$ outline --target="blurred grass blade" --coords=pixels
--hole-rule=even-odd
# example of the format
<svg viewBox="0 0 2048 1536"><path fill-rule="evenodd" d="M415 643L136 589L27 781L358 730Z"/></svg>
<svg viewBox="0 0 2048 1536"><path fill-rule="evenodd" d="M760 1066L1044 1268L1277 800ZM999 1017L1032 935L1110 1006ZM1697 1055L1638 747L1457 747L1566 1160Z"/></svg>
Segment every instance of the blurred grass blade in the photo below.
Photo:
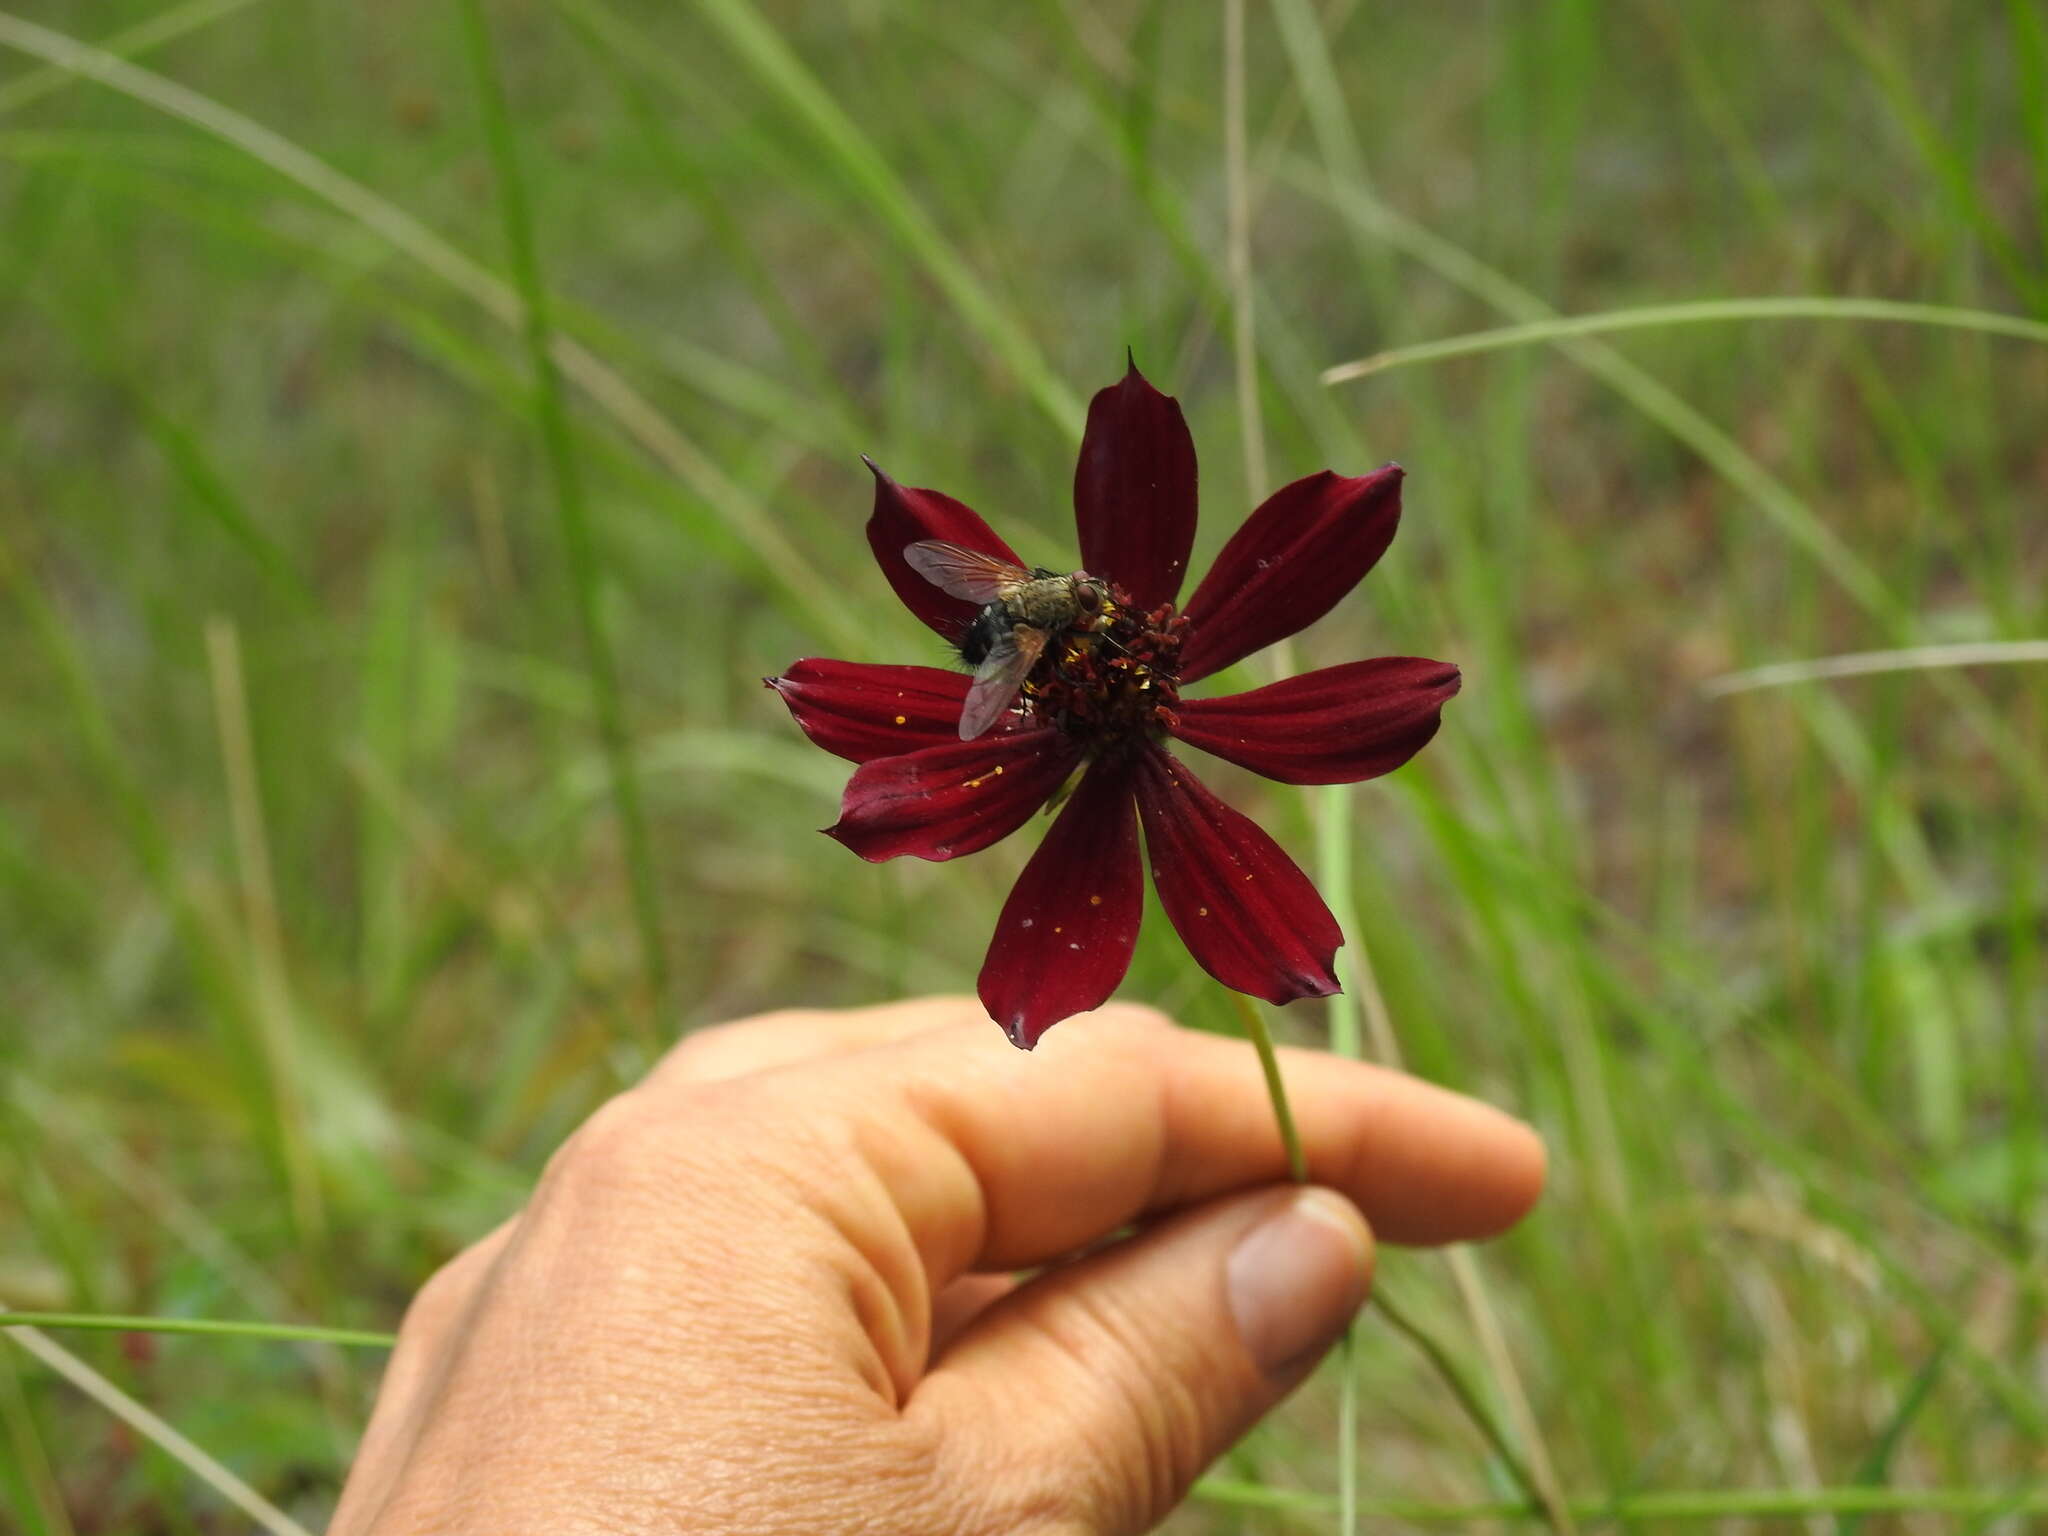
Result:
<svg viewBox="0 0 2048 1536"><path fill-rule="evenodd" d="M1915 640L1916 617L1866 559L1734 438L1671 389L1601 341L1566 336L1550 342L1670 432L1758 507L1786 538L1815 562L1859 607L1902 642ZM1430 231L1357 188L1331 182L1310 163L1297 161L1284 168L1286 179L1328 205L1364 232L1385 240L1449 281L1526 324L1557 319L1557 314L1536 295L1459 246ZM2048 775L2038 757L2018 742L2006 723L1965 680L1938 672L1945 694L2037 807L2048 807Z"/></svg>
<svg viewBox="0 0 2048 1536"><path fill-rule="evenodd" d="M626 855L646 993L645 1008L636 1011L650 1059L660 1043L655 1025L666 1013L667 975L657 881L614 661L600 610L602 571L583 491L573 436L556 375L549 304L516 144L492 47L483 0L460 0L512 263L521 298L526 339L534 375L534 401L554 491L594 708L609 771L612 796Z"/></svg>
<svg viewBox="0 0 2048 1536"><path fill-rule="evenodd" d="M1898 627L1907 623L1906 609L1869 563L1734 439L1662 383L1601 343L1562 335L1551 341L1687 444L1729 482L1758 504L1770 519L1864 609ZM1526 324L1550 322L1560 317L1530 291L1461 248L1355 188L1333 183L1306 163L1289 166L1288 179L1376 237L1389 242L1452 283Z"/></svg>
<svg viewBox="0 0 2048 1536"><path fill-rule="evenodd" d="M1227 258L1233 327L1233 361L1248 504L1256 505L1269 488L1259 387L1251 245L1252 214L1246 151L1245 0L1224 0L1224 91L1227 227ZM1290 646L1283 641L1273 665L1283 676L1291 672Z"/></svg>
<svg viewBox="0 0 2048 1536"><path fill-rule="evenodd" d="M33 1119L49 1144L62 1147L67 1159L92 1168L113 1188L122 1193L144 1217L162 1227L222 1281L262 1310L285 1314L294 1305L283 1287L236 1243L234 1239L155 1168L126 1149L117 1138L104 1134L66 1100L17 1073L12 1082L12 1101L23 1116ZM340 1390L335 1371L339 1358L331 1350L315 1347L304 1351L330 1390Z"/></svg>
<svg viewBox="0 0 2048 1536"><path fill-rule="evenodd" d="M1812 1518L1841 1513L1959 1515L2048 1513L2048 1491L2036 1487L2004 1490L1958 1487L1911 1489L1838 1487L1806 1489L1675 1490L1570 1501L1571 1514L1584 1520L1623 1524L1653 1520L1674 1522ZM1418 1500L1368 1498L1361 1503L1361 1513L1421 1524L1469 1525L1479 1521L1540 1520L1541 1512L1530 1504L1503 1501L1456 1505ZM1204 1478L1191 1491L1195 1499L1228 1507L1312 1513L1329 1512L1333 1503L1327 1496L1218 1478Z"/></svg>
<svg viewBox="0 0 2048 1536"><path fill-rule="evenodd" d="M1907 1432L1930 1400L1955 1343L1952 1338L1941 1340L1913 1377L1900 1401L1858 1469L1856 1479L1858 1486L1881 1487L1888 1482L1891 1464ZM1863 1512L1844 1513L1838 1521L1837 1536L1856 1536L1863 1523Z"/></svg>
<svg viewBox="0 0 2048 1536"><path fill-rule="evenodd" d="M143 55L245 9L262 0L188 0L185 4L174 6L155 17L110 36L100 46L110 55L126 58ZM21 109L45 98L79 78L74 71L52 64L28 72L0 86L0 115Z"/></svg>
<svg viewBox="0 0 2048 1536"><path fill-rule="evenodd" d="M1912 75L1879 41L1869 27L1843 0L1821 0L1820 9L1840 37L1863 63L1916 152L1937 179L1957 219L1975 228L1992 262L2036 313L2048 313L2048 282L2028 262L1981 188L1975 169L1957 152L1919 100Z"/></svg>
<svg viewBox="0 0 2048 1536"><path fill-rule="evenodd" d="M4 536L0 536L0 592L10 592L60 682L75 723L106 794L113 802L131 853L162 906L170 913L199 985L223 1018L241 1021L247 1012L236 974L196 909L178 867L173 846L150 796L136 777L95 680L63 620Z"/></svg>
<svg viewBox="0 0 2048 1536"><path fill-rule="evenodd" d="M36 284L24 284L24 300L67 332L81 354L121 397L197 509L230 541L262 568L271 587L303 611L315 606L314 590L286 552L257 519L213 459L199 435L182 422L158 399L131 363L95 324L64 313L56 303L38 293Z"/></svg>
<svg viewBox="0 0 2048 1536"><path fill-rule="evenodd" d="M1038 347L1011 314L999 305L872 142L749 0L702 0L697 11L717 28L742 61L789 107L929 274L966 321L988 339L1043 412L1065 436L1079 440L1084 408L1076 395L1054 372ZM577 0L591 9L597 0Z"/></svg>
<svg viewBox="0 0 2048 1536"><path fill-rule="evenodd" d="M2048 250L2048 17L2037 0L2006 0L2012 54L2020 90L2020 109L2024 122L2023 134L2030 159L2040 249Z"/></svg>
<svg viewBox="0 0 2048 1536"><path fill-rule="evenodd" d="M1845 654L1808 660L1775 663L1709 678L1699 686L1707 697L1720 697L1753 690L1794 685L1806 682L1922 670L2048 662L2048 639L1957 643Z"/></svg>
<svg viewBox="0 0 2048 1536"><path fill-rule="evenodd" d="M9 1327L0 1330L6 1337L188 1469L196 1477L274 1536L312 1536L303 1526L261 1496L242 1479L159 1416L114 1385L106 1377L32 1327Z"/></svg>
<svg viewBox="0 0 2048 1536"><path fill-rule="evenodd" d="M63 1493L23 1386L13 1352L0 1350L0 1425L4 1425L10 1456L0 1459L0 1488L7 1488L26 1536L75 1536L75 1529L64 1506Z"/></svg>
<svg viewBox="0 0 2048 1536"><path fill-rule="evenodd" d="M1532 322L1392 349L1324 370L1320 378L1328 386L1414 364L1532 345L1564 338L1642 329L1749 320L1783 319L1888 322L1947 328L2048 343L2048 323L1998 312L1919 303L1867 299L1787 296L1681 302Z"/></svg>
<svg viewBox="0 0 2048 1536"><path fill-rule="evenodd" d="M0 12L0 46L10 47L87 78L190 123L236 147L323 200L482 306L497 321L515 329L525 325L525 310L516 289L399 208L262 124L182 85L7 12ZM860 634L838 591L739 486L621 375L575 339L556 335L550 348L557 365L651 457L689 486L755 556L763 579L786 589L824 624L843 637Z"/></svg>
<svg viewBox="0 0 2048 1536"><path fill-rule="evenodd" d="M317 1259L326 1226L307 1121L295 1010L287 979L284 945L263 814L238 631L224 615L212 615L205 626L205 641L212 678L216 721L225 775L253 982L256 1032L269 1082L273 1114L299 1242L311 1246Z"/></svg>
<svg viewBox="0 0 2048 1536"><path fill-rule="evenodd" d="M26 1311L0 1307L0 1330L42 1328L102 1332L167 1334L310 1343L377 1349L395 1348L397 1336L382 1332L311 1325L178 1317Z"/></svg>

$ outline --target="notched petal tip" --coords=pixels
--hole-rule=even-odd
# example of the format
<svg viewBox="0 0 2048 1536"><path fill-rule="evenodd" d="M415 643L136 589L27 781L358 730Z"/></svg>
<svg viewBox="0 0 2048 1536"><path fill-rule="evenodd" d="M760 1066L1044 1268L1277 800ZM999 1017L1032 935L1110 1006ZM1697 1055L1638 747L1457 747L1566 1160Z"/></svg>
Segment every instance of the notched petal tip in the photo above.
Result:
<svg viewBox="0 0 2048 1536"><path fill-rule="evenodd" d="M1322 974L1316 975L1301 973L1291 978L1299 989L1296 997L1289 1001L1323 998L1341 994L1342 988L1334 978L1334 950Z"/></svg>
<svg viewBox="0 0 2048 1536"><path fill-rule="evenodd" d="M1012 1045L1021 1050L1028 1052L1033 1050L1042 1033L1034 1033L1030 1031L1023 1016L1019 1014L1002 1023L1005 1035Z"/></svg>
<svg viewBox="0 0 2048 1536"><path fill-rule="evenodd" d="M1259 994L1275 1006L1339 995L1343 990L1335 974L1335 955L1346 941L1340 931L1321 934L1303 933L1305 951L1280 961L1268 981L1270 990Z"/></svg>

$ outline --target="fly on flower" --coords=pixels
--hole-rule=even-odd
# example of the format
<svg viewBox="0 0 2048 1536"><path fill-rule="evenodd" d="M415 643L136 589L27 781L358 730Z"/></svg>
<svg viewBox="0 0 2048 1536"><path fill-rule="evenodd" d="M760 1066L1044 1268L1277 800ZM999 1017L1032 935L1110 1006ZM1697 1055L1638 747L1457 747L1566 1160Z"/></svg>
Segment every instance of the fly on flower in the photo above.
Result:
<svg viewBox="0 0 2048 1536"><path fill-rule="evenodd" d="M1087 633L1101 627L1109 601L1107 585L1079 571L1063 577L1042 568L1030 571L990 555L945 541L925 540L907 546L904 561L948 595L983 605L956 644L960 655L976 672L961 713L959 736L966 741L984 734L1007 713L1053 638L1070 632Z"/></svg>
<svg viewBox="0 0 2048 1536"><path fill-rule="evenodd" d="M1358 478L1319 472L1279 489L1236 531L1185 605L1178 600L1196 527L1196 455L1177 402L1153 389L1135 368L1092 400L1074 483L1081 566L1069 575L1026 565L970 508L938 492L899 485L870 462L877 488L867 536L885 577L909 609L957 648L976 674L809 658L769 681L812 741L858 765L829 834L864 858L952 859L1000 841L1057 798L1065 803L1007 899L978 981L981 1000L1014 1043L1028 1050L1056 1022L1106 1002L1130 966L1148 866L1165 912L1196 962L1225 985L1276 1004L1337 991L1332 965L1342 935L1314 887L1272 838L1209 792L1167 747L1172 739L1289 784L1354 783L1396 769L1430 740L1461 680L1456 666L1414 657L1353 661L1226 697L1183 698L1181 691L1326 615L1383 555L1399 523L1402 470L1393 464Z"/></svg>

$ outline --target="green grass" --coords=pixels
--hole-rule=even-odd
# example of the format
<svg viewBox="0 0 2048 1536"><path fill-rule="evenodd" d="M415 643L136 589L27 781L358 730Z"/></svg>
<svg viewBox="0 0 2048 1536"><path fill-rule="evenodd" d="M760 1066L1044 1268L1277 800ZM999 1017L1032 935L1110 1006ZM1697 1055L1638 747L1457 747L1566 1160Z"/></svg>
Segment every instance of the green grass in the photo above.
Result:
<svg viewBox="0 0 2048 1536"><path fill-rule="evenodd" d="M1911 666L1713 692L1722 675L1861 652L1986 656L2048 635L2048 34L2035 7L1547 4L1451 13L1320 0L1246 6L1244 180L1250 263L1230 262L1224 7L518 0L368 8L317 0L17 0L0 29L0 1303L21 1311L280 1324L300 1337L48 1335L308 1527L322 1522L376 1381L378 1335L431 1267L501 1218L562 1135L676 1033L758 1008L968 986L1023 845L950 867L866 867L821 837L843 775L802 741L757 679L805 653L930 660L930 641L866 564L861 453L979 506L1017 547L1062 557L1080 403L1135 353L1185 404L1203 459L1205 559L1271 479L1398 458L1411 472L1405 532L1361 594L1294 644L1297 665L1401 652L1458 660L1468 680L1431 751L1388 782L1322 797L1217 776L1336 890L1353 1006L1277 1014L1285 1038L1341 1037L1533 1117L1552 1142L1554 1185L1539 1217L1464 1268L1393 1254L1387 1281L1529 1458L1517 1387L1581 1527L2024 1531L2048 1497L2048 963L2048 674L2039 663ZM1362 1516L1487 1527L1519 1492L1429 1360L1369 1317L1348 1356L1233 1457L1175 1530L1336 1530L1341 1491ZM0 1343L0 1530L206 1532L234 1527L215 1494L42 1361ZM1238 1026L1153 912L1127 989L1209 1028ZM1413 364L1326 387L1324 370L1382 353Z"/></svg>

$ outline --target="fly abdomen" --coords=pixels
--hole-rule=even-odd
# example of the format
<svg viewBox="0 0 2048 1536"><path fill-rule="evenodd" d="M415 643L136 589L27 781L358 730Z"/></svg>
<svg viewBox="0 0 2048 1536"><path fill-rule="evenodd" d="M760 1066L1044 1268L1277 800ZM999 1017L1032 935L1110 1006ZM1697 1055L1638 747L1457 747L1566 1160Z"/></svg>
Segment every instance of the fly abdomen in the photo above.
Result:
<svg viewBox="0 0 2048 1536"><path fill-rule="evenodd" d="M1011 629L1012 621L1003 604L999 602L985 605L958 639L958 649L963 662L970 667L978 667L996 645Z"/></svg>

